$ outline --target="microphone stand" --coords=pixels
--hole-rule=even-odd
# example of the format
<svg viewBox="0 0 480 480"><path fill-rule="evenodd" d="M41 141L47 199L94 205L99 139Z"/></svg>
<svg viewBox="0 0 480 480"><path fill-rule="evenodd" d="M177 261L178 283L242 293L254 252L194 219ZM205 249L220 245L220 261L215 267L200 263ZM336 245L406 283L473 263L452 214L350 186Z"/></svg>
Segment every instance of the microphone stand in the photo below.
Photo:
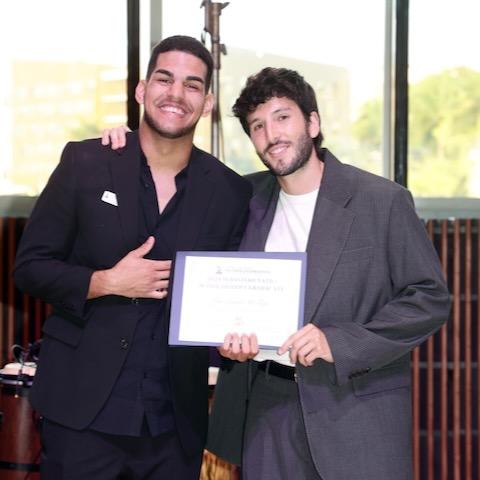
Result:
<svg viewBox="0 0 480 480"><path fill-rule="evenodd" d="M220 43L220 18L221 12L230 2L219 3L208 0L203 0L200 8L205 7L205 22L204 31L210 35L211 39L211 51L213 59L212 86L212 92L214 99L214 104L211 117L211 154L218 158L220 150L219 127L221 121L219 107L220 95L219 74L221 66L220 58L222 53L227 54L225 45ZM202 33L202 41L205 43L204 35Z"/></svg>

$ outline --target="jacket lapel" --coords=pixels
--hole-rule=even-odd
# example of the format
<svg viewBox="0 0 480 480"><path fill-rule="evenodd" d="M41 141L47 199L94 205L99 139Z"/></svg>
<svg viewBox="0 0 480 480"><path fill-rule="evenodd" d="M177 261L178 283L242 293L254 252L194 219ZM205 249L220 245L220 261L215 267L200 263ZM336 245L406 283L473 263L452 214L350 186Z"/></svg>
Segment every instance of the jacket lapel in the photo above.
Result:
<svg viewBox="0 0 480 480"><path fill-rule="evenodd" d="M208 206L212 198L216 187L215 183L210 176L210 167L204 158L202 152L195 147L193 147L189 162L189 169L187 183L177 237L177 251L189 251L194 249L208 210Z"/></svg>
<svg viewBox="0 0 480 480"><path fill-rule="evenodd" d="M324 158L325 166L323 179L316 204L307 246L307 270L304 324L309 323L312 319L326 290L339 258L345 246L355 215L345 208L351 197L354 186L343 166L329 151L325 150ZM250 203L250 218L240 248L244 251L264 251L266 242L273 220L280 190L278 183L273 175L266 173L260 173L258 178L253 177L254 193Z"/></svg>
<svg viewBox="0 0 480 480"><path fill-rule="evenodd" d="M310 235L307 247L307 256L308 260L307 267L305 310L305 324L311 321L319 305L327 287L341 253L344 247L353 221L354 215L340 207L328 199L319 197L311 228L314 235Z"/></svg>
<svg viewBox="0 0 480 480"><path fill-rule="evenodd" d="M138 136L138 131L127 133L127 142L126 147L115 151L111 151L109 164L115 193L117 197L118 209L123 237L129 251L138 247L138 188L139 184L140 150Z"/></svg>
<svg viewBox="0 0 480 480"><path fill-rule="evenodd" d="M355 215L345 208L352 195L353 185L342 164L329 152L325 150L325 169L316 205L307 247L308 263L305 308L305 324L311 321L319 305L326 290L339 258L345 246Z"/></svg>
<svg viewBox="0 0 480 480"><path fill-rule="evenodd" d="M275 177L263 171L260 175L264 176L261 182L253 188L255 192L250 202L250 214L248 223L239 249L243 251L264 251L267 238L273 221L279 194L279 187Z"/></svg>

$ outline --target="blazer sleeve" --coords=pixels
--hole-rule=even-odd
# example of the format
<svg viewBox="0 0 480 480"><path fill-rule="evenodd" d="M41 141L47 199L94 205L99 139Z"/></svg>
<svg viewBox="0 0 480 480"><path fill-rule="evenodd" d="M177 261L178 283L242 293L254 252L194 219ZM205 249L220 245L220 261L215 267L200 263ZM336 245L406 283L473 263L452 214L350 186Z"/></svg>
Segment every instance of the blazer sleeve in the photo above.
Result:
<svg viewBox="0 0 480 480"><path fill-rule="evenodd" d="M350 321L322 327L332 352L338 385L343 384L352 379L389 364L408 353L441 327L448 317L450 306L450 297L436 252L426 233L424 225L417 216L410 193L404 189L399 189L392 200L389 214L386 251L390 281L390 285L385 288L391 292L389 299L363 324Z"/></svg>
<svg viewBox="0 0 480 480"><path fill-rule="evenodd" d="M53 172L45 188L39 197L28 221L19 245L13 272L15 283L22 291L44 300L55 308L80 320L82 316L93 269L76 264L72 260L72 254L76 240L77 228L75 197L76 193L75 160L76 144L71 142L65 146L59 164Z"/></svg>
<svg viewBox="0 0 480 480"><path fill-rule="evenodd" d="M241 243L245 229L247 224L249 212L249 204L248 200L251 195L251 189L249 185L248 187L243 189L241 193L244 199L243 204L243 209L241 209L239 214L237 223L234 227L230 236L228 250L231 251L237 251Z"/></svg>

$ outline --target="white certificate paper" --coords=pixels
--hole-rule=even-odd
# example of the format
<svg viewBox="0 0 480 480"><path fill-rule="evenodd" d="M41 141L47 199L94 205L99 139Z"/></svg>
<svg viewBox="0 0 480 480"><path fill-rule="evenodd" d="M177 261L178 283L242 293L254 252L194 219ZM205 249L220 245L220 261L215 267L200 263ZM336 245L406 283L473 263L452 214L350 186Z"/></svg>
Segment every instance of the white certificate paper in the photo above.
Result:
<svg viewBox="0 0 480 480"><path fill-rule="evenodd" d="M306 265L306 254L302 252L289 253L255 252L178 252L176 257L172 295L172 305L169 338L169 345L221 345L227 333L256 334L261 348L278 348L288 337L303 325L303 317Z"/></svg>

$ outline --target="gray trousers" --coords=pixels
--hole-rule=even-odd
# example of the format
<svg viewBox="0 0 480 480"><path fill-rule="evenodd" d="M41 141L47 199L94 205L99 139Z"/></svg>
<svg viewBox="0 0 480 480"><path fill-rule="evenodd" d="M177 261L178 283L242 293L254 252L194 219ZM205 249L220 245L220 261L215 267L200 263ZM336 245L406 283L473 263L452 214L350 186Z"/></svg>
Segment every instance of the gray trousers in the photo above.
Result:
<svg viewBox="0 0 480 480"><path fill-rule="evenodd" d="M293 381L279 378L259 370L254 381L249 401L244 441L242 468L242 480L322 480L315 468L308 445L299 401L297 384Z"/></svg>

